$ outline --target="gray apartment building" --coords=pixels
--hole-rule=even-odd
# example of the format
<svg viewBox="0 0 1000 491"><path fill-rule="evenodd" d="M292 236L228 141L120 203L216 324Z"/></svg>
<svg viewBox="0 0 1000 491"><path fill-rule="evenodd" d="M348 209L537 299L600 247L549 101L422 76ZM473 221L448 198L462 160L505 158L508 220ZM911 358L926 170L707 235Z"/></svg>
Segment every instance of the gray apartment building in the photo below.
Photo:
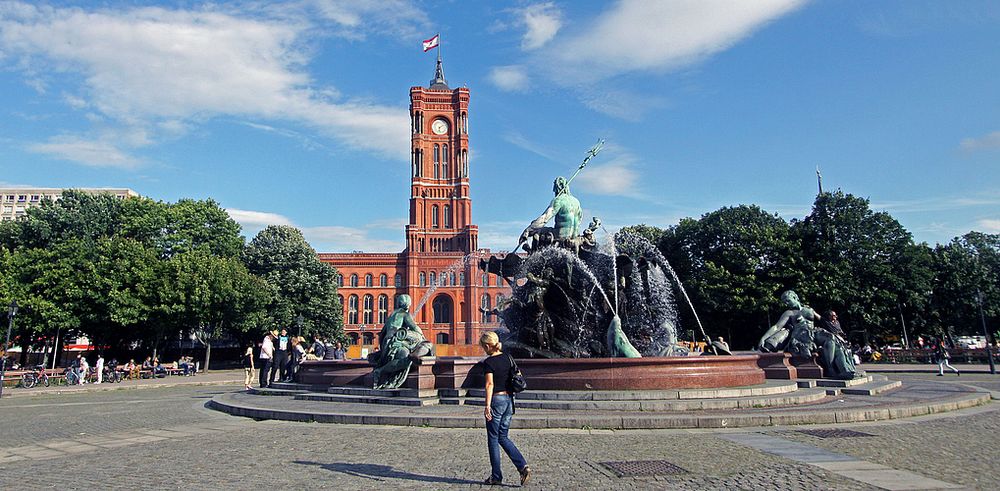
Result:
<svg viewBox="0 0 1000 491"><path fill-rule="evenodd" d="M0 220L15 220L25 215L28 208L40 205L44 199L56 200L61 199L62 192L67 188L44 188L12 187L4 188L0 187ZM121 199L129 197L138 197L139 193L127 188L75 188L84 192L96 194L110 194Z"/></svg>

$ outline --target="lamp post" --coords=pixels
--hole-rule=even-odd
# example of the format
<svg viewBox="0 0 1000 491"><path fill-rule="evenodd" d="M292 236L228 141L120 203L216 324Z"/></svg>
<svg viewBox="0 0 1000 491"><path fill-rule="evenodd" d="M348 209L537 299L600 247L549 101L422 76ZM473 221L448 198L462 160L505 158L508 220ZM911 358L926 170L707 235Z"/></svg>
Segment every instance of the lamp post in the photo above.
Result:
<svg viewBox="0 0 1000 491"><path fill-rule="evenodd" d="M18 306L15 300L12 300L10 305L8 315L9 321L4 345L3 356L0 360L0 397L2 397L3 385L5 376L6 362L8 355L9 341L15 318L18 310Z"/></svg>
<svg viewBox="0 0 1000 491"><path fill-rule="evenodd" d="M996 374L996 367L992 353L991 344L992 344L986 326L984 314L982 309L983 301L983 295L981 291L977 289L977 303L981 319L982 327L986 343L985 349L986 349L991 374Z"/></svg>
<svg viewBox="0 0 1000 491"><path fill-rule="evenodd" d="M904 344L904 349L909 349L910 345L908 340L908 336L907 332L901 304L897 302L897 306L899 313L902 327Z"/></svg>
<svg viewBox="0 0 1000 491"><path fill-rule="evenodd" d="M297 336L302 336L302 331L303 317L300 313L296 318L297 332Z"/></svg>

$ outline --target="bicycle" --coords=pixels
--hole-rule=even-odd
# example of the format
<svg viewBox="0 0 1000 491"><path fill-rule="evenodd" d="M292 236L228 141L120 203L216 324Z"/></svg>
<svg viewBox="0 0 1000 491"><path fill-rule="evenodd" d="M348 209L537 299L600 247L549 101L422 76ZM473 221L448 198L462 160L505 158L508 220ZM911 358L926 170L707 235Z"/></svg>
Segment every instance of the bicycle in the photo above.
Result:
<svg viewBox="0 0 1000 491"><path fill-rule="evenodd" d="M45 370L44 366L40 365L35 367L31 370L23 374L20 383L21 387L28 389L35 387L37 384L42 383L46 387L50 387L50 378Z"/></svg>

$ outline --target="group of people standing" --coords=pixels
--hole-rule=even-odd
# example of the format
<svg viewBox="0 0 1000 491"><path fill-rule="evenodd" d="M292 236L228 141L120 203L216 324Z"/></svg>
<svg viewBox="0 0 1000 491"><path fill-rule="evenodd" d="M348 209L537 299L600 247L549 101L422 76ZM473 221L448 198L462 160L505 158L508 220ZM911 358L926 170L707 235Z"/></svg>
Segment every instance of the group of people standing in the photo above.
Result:
<svg viewBox="0 0 1000 491"><path fill-rule="evenodd" d="M336 360L346 358L342 343L338 342L335 345L327 342L321 335L313 335L314 341L307 349L305 338L300 336L289 336L287 329L274 329L266 334L259 346L259 350L255 358L254 353L254 346L248 346L242 358L242 364L245 370L245 388L250 389L255 370L259 369L259 387L269 387L277 379L282 382L290 382L294 380L300 363L305 360Z"/></svg>

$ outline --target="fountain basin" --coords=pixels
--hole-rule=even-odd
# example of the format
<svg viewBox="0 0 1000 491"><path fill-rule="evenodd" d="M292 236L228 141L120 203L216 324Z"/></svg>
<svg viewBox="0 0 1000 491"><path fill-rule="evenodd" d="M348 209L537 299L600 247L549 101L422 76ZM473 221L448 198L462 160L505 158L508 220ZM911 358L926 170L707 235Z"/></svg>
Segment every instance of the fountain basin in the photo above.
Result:
<svg viewBox="0 0 1000 491"><path fill-rule="evenodd" d="M555 359L522 359L517 362L529 385L529 390L651 390L662 389L739 387L765 383L765 373L757 364L758 355L728 356L651 357L645 358L577 358Z"/></svg>
<svg viewBox="0 0 1000 491"><path fill-rule="evenodd" d="M623 358L518 359L517 363L528 382L530 390L641 390L743 387L764 384L765 372L758 364L759 355L753 355ZM483 375L477 364L481 357L427 358L421 367L414 367L404 387L416 389L464 389L481 388L484 383ZM300 383L315 385L348 386L371 386L370 368L365 361L316 361L302 363L299 374Z"/></svg>

